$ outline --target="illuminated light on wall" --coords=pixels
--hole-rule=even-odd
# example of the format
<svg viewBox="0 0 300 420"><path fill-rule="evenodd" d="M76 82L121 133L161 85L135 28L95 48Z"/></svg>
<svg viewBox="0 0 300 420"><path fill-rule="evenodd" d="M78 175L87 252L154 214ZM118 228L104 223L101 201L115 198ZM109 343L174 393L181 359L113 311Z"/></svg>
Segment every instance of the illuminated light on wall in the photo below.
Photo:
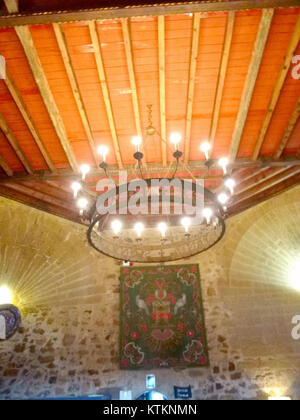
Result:
<svg viewBox="0 0 300 420"><path fill-rule="evenodd" d="M290 397L284 396L269 396L268 399L270 401L290 401L291 399Z"/></svg>
<svg viewBox="0 0 300 420"><path fill-rule="evenodd" d="M292 287L296 290L300 292L300 261L298 261L298 262L292 265L290 272L290 282Z"/></svg>
<svg viewBox="0 0 300 420"><path fill-rule="evenodd" d="M0 305L11 304L12 304L13 298L12 292L10 290L7 286L1 286L0 289Z"/></svg>

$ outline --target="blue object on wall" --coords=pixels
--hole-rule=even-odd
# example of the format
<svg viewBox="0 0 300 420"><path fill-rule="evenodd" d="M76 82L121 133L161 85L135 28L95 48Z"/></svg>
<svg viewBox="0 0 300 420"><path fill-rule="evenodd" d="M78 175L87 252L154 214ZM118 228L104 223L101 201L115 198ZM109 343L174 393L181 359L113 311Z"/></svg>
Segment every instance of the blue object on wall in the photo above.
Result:
<svg viewBox="0 0 300 420"><path fill-rule="evenodd" d="M187 399L192 398L192 395L191 386L186 387L182 387L174 386L174 395L176 399Z"/></svg>

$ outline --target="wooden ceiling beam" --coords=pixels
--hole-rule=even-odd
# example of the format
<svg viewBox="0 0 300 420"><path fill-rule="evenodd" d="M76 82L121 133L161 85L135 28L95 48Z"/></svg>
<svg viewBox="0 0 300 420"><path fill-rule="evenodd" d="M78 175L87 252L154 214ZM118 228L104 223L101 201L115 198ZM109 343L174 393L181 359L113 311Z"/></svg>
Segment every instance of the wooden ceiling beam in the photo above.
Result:
<svg viewBox="0 0 300 420"><path fill-rule="evenodd" d="M300 167L299 166L295 167L289 168L284 171L280 170L276 174L270 178L267 177L266 179L256 185L255 184L250 188L243 192L239 194L234 196L234 205L246 200L250 199L256 195L263 192L276 185L281 183L290 178L300 173Z"/></svg>
<svg viewBox="0 0 300 420"><path fill-rule="evenodd" d="M83 101L78 82L69 52L66 39L65 34L63 30L62 24L54 23L53 26L56 38L61 54L68 77L71 87L72 91L77 107L87 138L89 142L93 157L96 165L100 163L99 156L97 152L94 139L88 118L86 109Z"/></svg>
<svg viewBox="0 0 300 420"><path fill-rule="evenodd" d="M269 33L274 14L274 9L263 9L262 15L257 35L255 44L247 74L241 99L240 106L236 120L236 122L231 141L229 153L229 157L230 161L234 161L237 156L242 136L247 118L250 105L256 82Z"/></svg>
<svg viewBox="0 0 300 420"><path fill-rule="evenodd" d="M77 223L81 223L79 217L77 213L73 211L72 206L67 209L63 207L57 206L50 201L45 202L34 196L28 195L28 191L26 192L23 190L16 190L11 188L11 185L6 185L0 184L0 196L16 201L23 204L37 209L54 215Z"/></svg>
<svg viewBox="0 0 300 420"><path fill-rule="evenodd" d="M292 57L293 57L299 42L300 38L300 15L299 13L295 27L288 46L287 51L280 70L272 93L270 101L268 105L260 131L257 139L252 158L255 160L259 157L260 153L262 147L274 113L277 104L285 81L288 73L290 69Z"/></svg>
<svg viewBox="0 0 300 420"><path fill-rule="evenodd" d="M141 16L167 15L191 13L219 12L239 10L298 7L299 5L299 0L261 0L257 1L249 0L220 0L222 1L189 2L162 4L133 6L129 7L114 7L96 8L89 10L87 9L75 11L66 10L42 13L27 13L9 16L7 15L0 16L0 27L6 27L17 26L66 22L112 19L136 17Z"/></svg>
<svg viewBox="0 0 300 420"><path fill-rule="evenodd" d="M272 186L271 185L266 189L262 189L261 191L257 191L257 193L249 198L242 201L238 203L232 203L228 208L228 214L230 217L234 215L239 213L264 202L300 184L300 172L297 172L296 174L289 177L283 181L279 182Z"/></svg>
<svg viewBox="0 0 300 420"><path fill-rule="evenodd" d="M1 154L0 156L0 167L2 167L2 168L6 174L6 175L10 177L13 176L13 172Z"/></svg>
<svg viewBox="0 0 300 420"><path fill-rule="evenodd" d="M190 151L191 131L193 108L194 97L195 85L195 81L197 66L197 62L199 46L200 24L200 13L193 14L192 35L192 40L190 58L189 74L188 85L187 106L186 113L185 138L184 163L188 163L189 159Z"/></svg>
<svg viewBox="0 0 300 420"><path fill-rule="evenodd" d="M23 26L15 29L22 45L37 85L40 91L41 95L59 139L67 157L71 168L76 172L80 171L73 151L67 137L65 126L55 101L45 74L31 35L29 27Z"/></svg>
<svg viewBox="0 0 300 420"><path fill-rule="evenodd" d="M48 167L52 172L56 172L56 168L46 148L35 124L20 93L15 84L10 72L6 68L6 78L3 80L11 95L23 118L36 144Z"/></svg>
<svg viewBox="0 0 300 420"><path fill-rule="evenodd" d="M235 197L236 197L248 190L258 185L271 179L276 175L280 175L278 174L283 173L288 169L285 167L281 168L266 168L263 170L258 170L253 176L245 178L244 180L242 179L235 190Z"/></svg>
<svg viewBox="0 0 300 420"><path fill-rule="evenodd" d="M277 149L274 155L274 159L279 159L283 153L289 141L298 121L300 114L300 95L299 97L296 106L288 123L285 130Z"/></svg>
<svg viewBox="0 0 300 420"><path fill-rule="evenodd" d="M144 142L141 122L140 115L136 82L133 57L132 44L131 34L130 19L121 19L121 22L123 35L125 51L127 63L129 77L131 90L134 115L137 134L142 140L141 150L144 155L143 163L147 163L147 158L145 152Z"/></svg>
<svg viewBox="0 0 300 420"><path fill-rule="evenodd" d="M120 149L116 128L112 107L108 86L106 76L100 44L99 37L97 29L97 23L90 21L89 23L89 27L91 39L95 56L96 64L101 87L109 125L111 133L116 160L120 169L123 169L123 164Z"/></svg>
<svg viewBox="0 0 300 420"><path fill-rule="evenodd" d="M19 0L4 0L4 3L8 12L12 14L20 12L19 11Z"/></svg>
<svg viewBox="0 0 300 420"><path fill-rule="evenodd" d="M161 146L162 148L162 159L163 167L167 167L167 142L166 119L166 104L165 67L165 16L158 16L158 50L159 72L159 87L160 109L160 132L162 140Z"/></svg>
<svg viewBox="0 0 300 420"><path fill-rule="evenodd" d="M231 45L234 27L235 17L235 11L230 11L227 17L227 21L225 37L222 56L219 74L218 79L216 92L212 120L210 129L210 133L209 137L211 146L211 155L213 152L215 137L218 125L224 88L227 71L228 64Z"/></svg>
<svg viewBox="0 0 300 420"><path fill-rule="evenodd" d="M10 128L7 123L2 114L0 112L0 128L4 136L5 137L17 156L26 170L29 174L33 174L35 172L34 171L29 161L25 155L18 142Z"/></svg>
<svg viewBox="0 0 300 420"><path fill-rule="evenodd" d="M24 172L15 172L13 177L1 176L0 174L0 183L6 182L43 181L51 181L64 180L69 182L73 180L78 180L82 177L69 169L58 169L57 173L53 173L44 170L40 171L35 171L32 175L28 175ZM300 166L300 158L296 159L296 156L293 155L288 158L284 158L279 160L269 159L260 159L256 161L244 158L237 159L235 163L231 165L231 169L238 169L242 170L249 169L266 170L269 168L288 168L298 166ZM184 169L179 169L179 173L194 173L207 171L207 168L202 160L198 161L189 161L188 170ZM151 163L147 165L147 175L160 174L163 176L170 172L169 168L165 168L161 165L163 164ZM105 177L104 172L101 174L97 168L92 168L88 176L87 181L90 179ZM136 164L127 164L123 166L130 176L137 173ZM109 165L108 172L112 176L118 176L119 172L119 167L116 165ZM212 168L219 170L218 160L212 160Z"/></svg>

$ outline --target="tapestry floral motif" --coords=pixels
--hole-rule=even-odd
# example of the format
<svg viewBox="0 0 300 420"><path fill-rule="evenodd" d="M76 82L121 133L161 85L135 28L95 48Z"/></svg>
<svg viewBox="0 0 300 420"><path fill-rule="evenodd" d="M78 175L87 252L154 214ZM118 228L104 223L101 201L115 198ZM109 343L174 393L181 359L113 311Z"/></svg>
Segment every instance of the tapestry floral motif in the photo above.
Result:
<svg viewBox="0 0 300 420"><path fill-rule="evenodd" d="M207 366L209 362L206 340L200 282L199 270L197 265L185 265L181 266L174 265L170 266L121 267L121 308L120 365L122 369L148 369L180 366L184 367L201 366Z"/></svg>

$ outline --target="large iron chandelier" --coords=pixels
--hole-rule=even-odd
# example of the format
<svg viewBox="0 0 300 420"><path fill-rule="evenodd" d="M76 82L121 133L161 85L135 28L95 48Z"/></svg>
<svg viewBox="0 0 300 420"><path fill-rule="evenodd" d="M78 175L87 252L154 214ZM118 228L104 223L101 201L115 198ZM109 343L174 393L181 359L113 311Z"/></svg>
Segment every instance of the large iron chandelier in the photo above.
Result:
<svg viewBox="0 0 300 420"><path fill-rule="evenodd" d="M203 178L201 183L192 174L191 170L181 159L183 155L179 148L181 137L180 133L172 133L169 139L174 148L173 153L174 160L170 165L170 175L163 178L147 176L147 167L143 163L143 154L141 150L142 141L141 137L132 137L132 143L135 148L134 157L136 164L129 180L115 185L110 172L110 167L107 163L108 148L103 145L98 148L99 155L103 158L100 167L106 176L100 182L106 181L110 187L104 191L100 189L96 194L91 192L85 179L91 170L87 164L80 166L82 177L80 181L73 182L72 187L74 197L78 199L77 203L82 221L89 225L87 234L89 243L93 248L102 254L119 260L142 263L161 263L178 260L196 255L209 249L221 240L225 232L226 205L234 191L235 184L228 171L229 161L226 157L219 160L219 164L223 171L224 175L222 191L218 195L204 187ZM152 124L151 109L149 105L149 119L144 138L145 142L157 135L168 144ZM203 142L199 148L205 156L205 163L208 171L211 167L210 152L210 142ZM181 179L178 175L178 169L182 164L184 172L191 175L190 179Z"/></svg>

